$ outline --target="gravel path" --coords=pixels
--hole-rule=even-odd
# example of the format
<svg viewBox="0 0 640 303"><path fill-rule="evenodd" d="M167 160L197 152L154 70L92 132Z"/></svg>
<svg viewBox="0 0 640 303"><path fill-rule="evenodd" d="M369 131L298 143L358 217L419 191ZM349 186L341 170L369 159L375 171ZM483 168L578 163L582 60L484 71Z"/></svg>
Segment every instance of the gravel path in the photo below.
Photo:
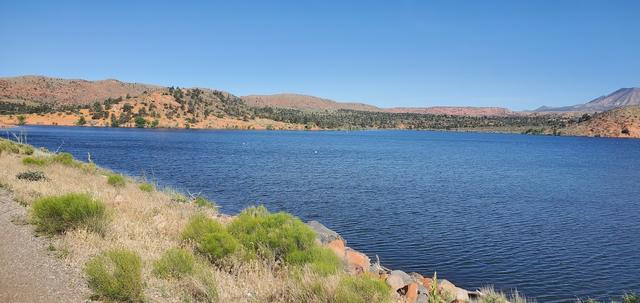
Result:
<svg viewBox="0 0 640 303"><path fill-rule="evenodd" d="M67 266L59 259L54 256L54 252L48 251L49 241L44 237L34 237L33 226L26 224L26 208L13 201L7 192L0 188L0 302L86 302L89 294L84 281L80 273Z"/></svg>

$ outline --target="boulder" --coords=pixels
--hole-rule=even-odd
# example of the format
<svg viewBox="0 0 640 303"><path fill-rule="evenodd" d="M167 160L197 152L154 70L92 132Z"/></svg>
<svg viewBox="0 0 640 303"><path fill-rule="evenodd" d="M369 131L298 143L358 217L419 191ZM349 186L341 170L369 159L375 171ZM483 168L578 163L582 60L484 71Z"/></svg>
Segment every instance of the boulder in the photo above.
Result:
<svg viewBox="0 0 640 303"><path fill-rule="evenodd" d="M445 293L449 294L457 300L461 300L461 301L465 302L469 300L469 296L467 291L463 289L457 287L452 283L449 281L445 279L438 281L438 287L440 292L444 294Z"/></svg>
<svg viewBox="0 0 640 303"><path fill-rule="evenodd" d="M326 245L331 242L338 239L344 241L340 235L334 231L328 228L319 222L317 221L310 221L305 224L315 231L316 235L316 239L323 245Z"/></svg>
<svg viewBox="0 0 640 303"><path fill-rule="evenodd" d="M389 275L385 280L386 282L394 292L406 286L403 279L398 275Z"/></svg>
<svg viewBox="0 0 640 303"><path fill-rule="evenodd" d="M427 303L429 302L429 298L428 295L419 293L417 298L416 303Z"/></svg>
<svg viewBox="0 0 640 303"><path fill-rule="evenodd" d="M407 289L406 296L406 302L409 303L414 303L417 301L418 293L418 283L412 282L414 283L409 284Z"/></svg>
<svg viewBox="0 0 640 303"><path fill-rule="evenodd" d="M420 281L424 279L424 278L425 277L420 274L415 272L411 272L410 274L409 272L409 276L413 278L415 282L416 281Z"/></svg>
<svg viewBox="0 0 640 303"><path fill-rule="evenodd" d="M371 265L369 257L362 253L349 248L345 249L345 261L347 264L347 268L350 272L355 273L363 273L369 270Z"/></svg>
<svg viewBox="0 0 640 303"><path fill-rule="evenodd" d="M340 239L335 239L326 244L327 247L331 249L334 253L340 257L344 258L346 246L344 240Z"/></svg>
<svg viewBox="0 0 640 303"><path fill-rule="evenodd" d="M424 287L428 290L431 289L431 288L433 281L431 278L423 278L422 283Z"/></svg>
<svg viewBox="0 0 640 303"><path fill-rule="evenodd" d="M396 275L401 277L406 285L410 284L410 283L414 282L414 278L413 280L412 277L403 271L399 270L392 270L390 273L390 275Z"/></svg>

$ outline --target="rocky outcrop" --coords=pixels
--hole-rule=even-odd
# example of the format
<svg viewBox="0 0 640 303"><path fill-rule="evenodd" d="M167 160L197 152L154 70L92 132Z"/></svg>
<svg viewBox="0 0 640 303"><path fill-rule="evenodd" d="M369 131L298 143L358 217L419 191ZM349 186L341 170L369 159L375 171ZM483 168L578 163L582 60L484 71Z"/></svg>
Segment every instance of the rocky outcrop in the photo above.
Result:
<svg viewBox="0 0 640 303"><path fill-rule="evenodd" d="M306 224L316 232L316 240L319 244L329 248L343 261L346 270L353 275L365 274L369 274L385 281L392 291L404 297L405 301L411 303L426 303L429 299L430 292L436 292L442 297L449 298L454 302L477 302L482 294L478 291L469 291L456 286L446 279L440 280L435 280L431 278L426 278L422 275L414 272L409 274L400 270L393 270L386 268L380 264L379 259L372 264L369 257L362 253L347 246L345 241L339 234L316 221L311 221Z"/></svg>

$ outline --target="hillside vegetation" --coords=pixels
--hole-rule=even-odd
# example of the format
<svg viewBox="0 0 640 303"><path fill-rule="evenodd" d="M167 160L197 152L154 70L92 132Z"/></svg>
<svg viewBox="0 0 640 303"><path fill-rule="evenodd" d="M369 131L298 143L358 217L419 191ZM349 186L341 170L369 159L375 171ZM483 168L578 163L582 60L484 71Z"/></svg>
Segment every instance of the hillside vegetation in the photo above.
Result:
<svg viewBox="0 0 640 303"><path fill-rule="evenodd" d="M563 134L568 135L582 136L601 137L639 138L640 138L640 106L628 106L590 115L591 114L585 114L562 130Z"/></svg>
<svg viewBox="0 0 640 303"><path fill-rule="evenodd" d="M555 129L563 127L567 119L561 116L536 114L516 115L490 108L481 109L463 108L405 109L400 108L377 111L375 107L353 103L339 103L329 100L306 96L310 107L291 106L285 97L285 103L261 102L266 97L245 98L245 100L223 91L194 88L187 89L174 87L164 88L134 84L127 84L112 80L98 81L64 80L39 77L2 78L0 89L0 124L17 125L69 125L115 127L211 128L254 129L378 129L383 128L406 129L451 129L519 132L532 128ZM292 103L296 104L299 95L281 95L294 97ZM112 84L119 89L108 90L103 88ZM95 99L111 94L101 99Z"/></svg>

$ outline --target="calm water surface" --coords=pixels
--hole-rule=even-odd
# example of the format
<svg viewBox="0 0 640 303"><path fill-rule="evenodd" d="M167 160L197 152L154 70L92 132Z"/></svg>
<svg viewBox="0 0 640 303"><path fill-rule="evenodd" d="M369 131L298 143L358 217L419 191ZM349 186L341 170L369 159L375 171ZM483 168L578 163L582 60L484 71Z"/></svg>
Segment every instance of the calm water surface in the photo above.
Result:
<svg viewBox="0 0 640 303"><path fill-rule="evenodd" d="M48 127L26 127L30 143L53 150L59 147L85 160L88 152L97 164L132 175L155 176L159 183L192 192L201 192L221 205L223 212L236 213L248 205L263 204L272 210L286 210L306 220L318 220L343 235L351 246L372 256L379 255L383 264L393 268L426 273L434 272L469 290L489 284L505 290L515 288L540 302L567 302L579 297L605 298L629 291L640 291L640 140L534 136L467 133L394 131L324 132L146 130Z"/></svg>

